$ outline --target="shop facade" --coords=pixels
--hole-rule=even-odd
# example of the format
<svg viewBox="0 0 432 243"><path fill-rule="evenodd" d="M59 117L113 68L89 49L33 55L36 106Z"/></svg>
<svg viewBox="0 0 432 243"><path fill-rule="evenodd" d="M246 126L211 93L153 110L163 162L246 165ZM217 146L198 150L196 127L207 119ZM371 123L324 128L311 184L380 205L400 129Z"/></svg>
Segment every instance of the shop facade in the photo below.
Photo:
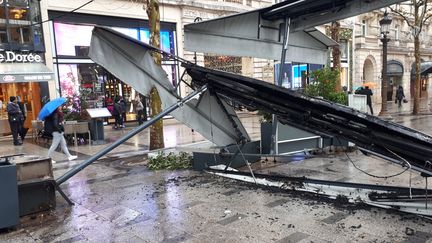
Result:
<svg viewBox="0 0 432 243"><path fill-rule="evenodd" d="M88 108L95 108L106 107L110 110L113 110L114 101L121 97L126 101L126 121L131 121L136 120L135 101L138 96L144 97L145 94L140 94L121 80L118 79L107 70L92 61L88 56L91 39L92 31L95 25L111 28L130 37L149 44L150 34L148 27L148 21L145 20L103 16L87 14L69 14L56 21L56 17L65 13L54 11L48 11L49 18L55 19L52 24L53 42L53 61L55 72L57 76L59 93L63 97L69 97L73 99L80 97L85 99ZM176 41L176 25L171 23L161 23L161 49L172 54L177 54ZM167 61L163 61L162 66L173 85L176 86L178 81L178 67L177 63Z"/></svg>
<svg viewBox="0 0 432 243"><path fill-rule="evenodd" d="M7 118L6 106L11 96L20 96L21 100L24 104L26 116L25 127L31 127L31 121L36 119L43 102L49 99L49 93L48 82L53 82L55 78L53 72L46 66L45 53L45 47L41 22L41 14L40 1L36 0L4 0L0 2L0 134L7 134L10 130Z"/></svg>

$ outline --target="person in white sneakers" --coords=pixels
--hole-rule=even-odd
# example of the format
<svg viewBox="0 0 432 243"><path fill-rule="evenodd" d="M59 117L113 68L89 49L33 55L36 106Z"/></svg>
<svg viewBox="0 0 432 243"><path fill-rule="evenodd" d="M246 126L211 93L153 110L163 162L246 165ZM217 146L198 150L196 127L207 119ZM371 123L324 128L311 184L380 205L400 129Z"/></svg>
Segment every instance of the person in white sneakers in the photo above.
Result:
<svg viewBox="0 0 432 243"><path fill-rule="evenodd" d="M73 160L77 158L77 156L71 155L67 147L67 145L66 141L64 137L64 129L62 124L63 118L63 114L61 111L61 107L59 107L51 114L47 117L45 119L44 128L44 132L48 134L51 134L53 138L51 146L49 149L48 154L48 158L49 156L52 160L52 164L53 163L57 162L52 159L52 155L55 150L58 146L60 144L63 152L67 155L69 161Z"/></svg>

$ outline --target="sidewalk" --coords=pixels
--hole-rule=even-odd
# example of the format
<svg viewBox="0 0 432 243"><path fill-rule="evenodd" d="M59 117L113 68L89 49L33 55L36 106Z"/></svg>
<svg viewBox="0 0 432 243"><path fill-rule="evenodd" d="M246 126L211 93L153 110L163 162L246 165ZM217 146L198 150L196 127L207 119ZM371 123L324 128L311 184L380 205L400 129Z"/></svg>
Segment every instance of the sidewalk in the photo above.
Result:
<svg viewBox="0 0 432 243"><path fill-rule="evenodd" d="M406 116L407 115L411 115L413 110L414 101L412 100L408 100L408 103L403 103L401 107L398 107L398 104L395 104L394 101L388 101L387 106L388 113L392 116L402 115ZM432 115L432 113L430 109L431 108L430 104L432 103L432 99L428 99L430 100L422 100L420 106L421 107L420 112L421 115ZM373 107L375 115L379 114L381 110L381 104L375 104L374 102Z"/></svg>
<svg viewBox="0 0 432 243"><path fill-rule="evenodd" d="M432 222L416 216L375 208L340 205L336 202L311 195L260 187L189 170L177 171L148 171L144 164L143 152L148 150L148 131L143 131L60 186L76 205L70 206L65 203L64 199L57 195L57 206L55 210L21 218L21 224L13 231L0 233L0 242L198 242L353 242L430 242L432 238ZM325 157L316 157L310 160L301 160L294 163L276 164L269 161L262 164L260 171L287 173L297 176L305 175L315 178L332 178L343 181L351 181L365 178L350 164L345 155L332 154ZM174 120L164 122L165 139L174 146L188 146L205 141L200 135ZM55 155L58 163L54 165L54 174L56 178L89 156L106 145L68 146L79 159L70 163L60 152ZM352 161L372 174L393 173L401 170L391 164L364 156L358 153L351 153ZM11 146L11 141L0 141L0 153L21 152L46 156L48 146L27 141L22 147ZM396 116L394 121L420 130L431 131L432 116ZM401 177L387 179L385 183L407 186L410 180L416 188L424 185L422 179L415 174L404 173ZM241 114L242 119L248 131L255 135L259 133L259 122L256 116ZM132 128L132 123L122 130L114 130L110 127L105 127L107 141L114 141ZM382 181L368 179L373 183L382 183Z"/></svg>

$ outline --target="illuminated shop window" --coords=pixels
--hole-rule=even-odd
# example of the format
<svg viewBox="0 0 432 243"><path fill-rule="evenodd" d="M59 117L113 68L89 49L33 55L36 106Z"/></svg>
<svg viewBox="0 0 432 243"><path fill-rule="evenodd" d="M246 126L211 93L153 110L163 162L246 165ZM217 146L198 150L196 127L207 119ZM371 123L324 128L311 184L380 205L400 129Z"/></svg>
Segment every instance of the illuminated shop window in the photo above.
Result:
<svg viewBox="0 0 432 243"><path fill-rule="evenodd" d="M18 50L37 51L44 52L44 48L42 34L42 27L40 23L41 19L40 6L39 0L0 0L0 48L8 50Z"/></svg>

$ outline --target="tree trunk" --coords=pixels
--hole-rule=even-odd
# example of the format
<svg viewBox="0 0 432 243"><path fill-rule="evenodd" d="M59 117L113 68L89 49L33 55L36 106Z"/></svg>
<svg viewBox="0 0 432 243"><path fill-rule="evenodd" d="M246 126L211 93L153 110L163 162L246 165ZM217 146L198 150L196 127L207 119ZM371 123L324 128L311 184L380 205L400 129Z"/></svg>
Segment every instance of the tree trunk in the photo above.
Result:
<svg viewBox="0 0 432 243"><path fill-rule="evenodd" d="M420 41L418 36L417 34L414 38L414 45L415 65L416 70L415 74L414 89L414 100L413 111L413 115L418 115L420 110L420 75L421 67L420 69L421 62L419 46L420 48Z"/></svg>
<svg viewBox="0 0 432 243"><path fill-rule="evenodd" d="M150 45L160 49L160 21L159 4L157 0L146 0L147 9L146 11L149 19L150 41ZM163 120L161 119L150 127L150 150L164 148L163 124ZM156 88L154 86L150 93L150 101L151 117L153 117L161 112L162 110L161 100L158 93ZM161 54L153 52L152 55L155 61L159 65L161 65Z"/></svg>
<svg viewBox="0 0 432 243"><path fill-rule="evenodd" d="M340 51L339 46L336 46L332 48L333 64L333 70L338 70L340 73L341 69L341 62ZM339 35L340 29L340 23L336 21L335 21L331 23L331 38L338 43L339 43L340 39ZM340 81L336 83L336 90L337 92L341 92L341 80L338 80Z"/></svg>
<svg viewBox="0 0 432 243"><path fill-rule="evenodd" d="M414 98L413 111L413 115L419 115L420 105L420 68L420 61L421 63L420 54L420 38L419 40L420 33L419 29L414 28L414 52L416 67L415 79L414 84ZM419 27L422 20L420 19L419 14L419 10L420 6L418 2L417 1L413 1L414 5L414 25L415 27Z"/></svg>

